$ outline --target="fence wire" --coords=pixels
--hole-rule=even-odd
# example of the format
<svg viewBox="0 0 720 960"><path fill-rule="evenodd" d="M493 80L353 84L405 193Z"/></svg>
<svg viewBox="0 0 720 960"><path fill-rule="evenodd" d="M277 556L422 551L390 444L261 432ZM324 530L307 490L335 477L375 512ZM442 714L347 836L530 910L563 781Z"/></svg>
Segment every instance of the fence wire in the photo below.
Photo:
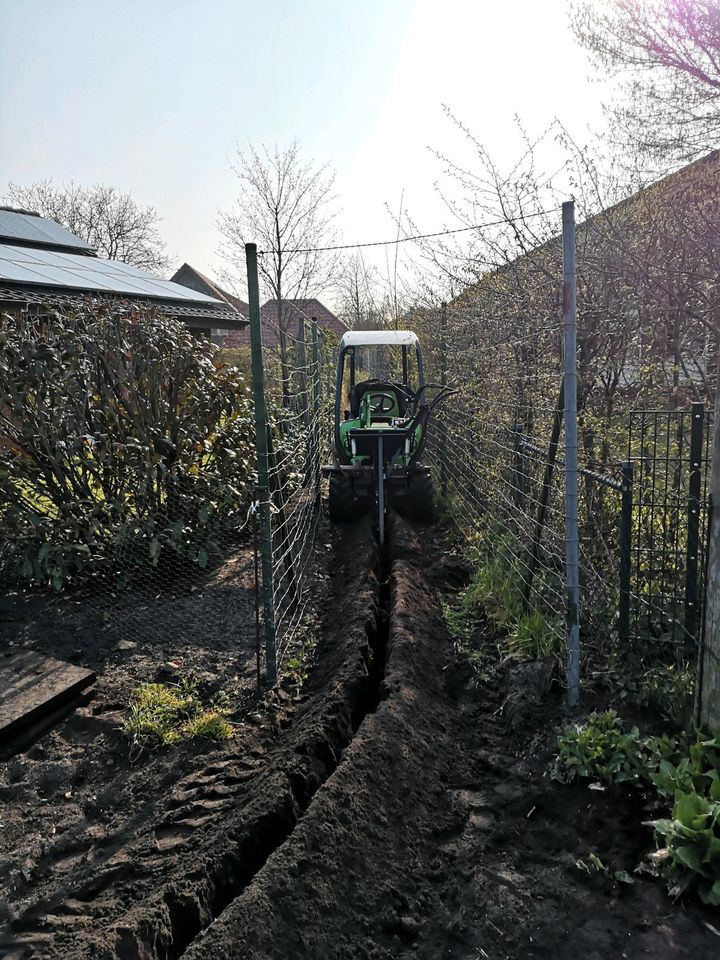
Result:
<svg viewBox="0 0 720 960"><path fill-rule="evenodd" d="M512 653L564 653L566 629L563 384L561 343L555 287L547 285L545 311L529 316L482 314L476 303L459 301L422 319L435 336L427 355L429 376L460 388L433 429L428 454L440 495L474 550L478 562L477 585L487 613L507 640ZM690 411L656 414L631 411L632 392L626 387L610 414L598 406L597 398L585 395L579 415L579 516L582 655L588 668L602 671L619 657L634 656L646 640L654 638L681 647L700 642L707 480L709 476L709 423L705 416L701 444L691 457ZM628 564L622 563L623 543L632 543ZM687 530L695 516L696 540ZM691 461L700 464L692 481ZM635 465L634 482L627 463Z"/></svg>
<svg viewBox="0 0 720 960"><path fill-rule="evenodd" d="M321 519L321 467L329 455L330 427L333 403L332 345L326 332L318 330L314 319L293 303L291 320L280 325L274 317L261 313L264 344L266 395L270 402L269 484L272 536L273 595L278 670L282 669L301 632L317 580L316 549Z"/></svg>

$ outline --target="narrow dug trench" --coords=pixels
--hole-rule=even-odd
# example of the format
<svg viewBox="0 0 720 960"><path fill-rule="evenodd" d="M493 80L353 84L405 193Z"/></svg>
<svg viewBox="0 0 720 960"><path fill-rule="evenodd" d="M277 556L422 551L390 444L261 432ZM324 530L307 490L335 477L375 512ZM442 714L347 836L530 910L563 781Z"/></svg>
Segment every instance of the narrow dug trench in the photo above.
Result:
<svg viewBox="0 0 720 960"><path fill-rule="evenodd" d="M332 775L367 714L375 710L380 699L387 634L388 585L383 585L385 567L367 522L338 531L332 557L333 575L315 661L299 704L270 716L269 731L242 733L208 763L179 780L167 794L147 800L133 823L116 816L113 825L89 825L49 847L38 873L41 881L26 900L15 907L10 935L0 936L0 956L11 958L88 958L108 960L175 960L245 890L273 853L281 848L308 810L319 788Z"/></svg>
<svg viewBox="0 0 720 960"><path fill-rule="evenodd" d="M376 711L379 704L387 695L384 680L391 616L390 560L388 548L373 543L368 553L371 559L370 581L372 585L372 597L365 621L365 631L368 643L366 681L355 704L351 704L351 729L342 721L324 742L296 746L297 752L314 752L314 776L310 779L300 771L289 771L288 777L294 801L291 811L286 808L257 825L257 829L228 853L216 875L210 879L207 922L198 915L198 922L188 925L187 898L170 899L168 903L171 921L172 941L166 954L136 953L133 944L128 952L121 948L119 955L125 960L143 960L147 957L172 960L187 956L187 949L223 912L232 901L241 896L270 857L281 848L310 807L317 792L334 773L342 761L342 755L368 716Z"/></svg>
<svg viewBox="0 0 720 960"><path fill-rule="evenodd" d="M251 883L186 951L185 960L280 960L286 958L365 958L395 956L411 948L418 934L419 922L411 916L409 891L419 885L423 872L438 865L423 862L437 827L437 813L446 799L447 750L440 746L446 726L440 709L443 653L431 640L440 636L439 610L433 591L424 583L417 539L399 518L394 525L382 578L376 665L364 718L333 775L329 777L286 842L273 853Z"/></svg>
<svg viewBox="0 0 720 960"><path fill-rule="evenodd" d="M716 958L718 920L695 904L672 905L661 882L639 877L622 887L578 868L593 851L609 868L631 872L647 843L638 832L638 812L625 796L593 793L586 784L561 785L547 777L557 732L565 721L559 696L531 701L520 665L501 665L483 680L454 652L442 609L457 590L456 564L440 529L415 529L396 518L386 559L375 551L369 524L338 530L320 645L302 699L293 710L281 709L264 734L247 732L174 784L160 803L142 809L142 827L117 829L106 846L98 842L82 857L67 843L62 852L71 879L60 883L60 860L15 923L29 953L0 952L0 956L107 960L181 957L185 960L466 960L568 960ZM517 723L517 696L526 708Z"/></svg>

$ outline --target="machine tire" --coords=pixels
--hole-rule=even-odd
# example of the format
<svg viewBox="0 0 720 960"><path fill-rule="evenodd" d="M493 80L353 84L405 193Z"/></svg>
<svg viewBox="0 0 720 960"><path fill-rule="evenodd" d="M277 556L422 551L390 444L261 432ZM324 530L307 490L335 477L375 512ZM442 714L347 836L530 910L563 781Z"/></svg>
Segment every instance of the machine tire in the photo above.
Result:
<svg viewBox="0 0 720 960"><path fill-rule="evenodd" d="M329 515L331 522L342 522L352 519L356 512L352 480L339 472L330 474L329 485Z"/></svg>
<svg viewBox="0 0 720 960"><path fill-rule="evenodd" d="M410 475L407 490L399 505L401 512L410 519L422 522L431 522L434 518L433 482L430 473L424 470L420 470Z"/></svg>

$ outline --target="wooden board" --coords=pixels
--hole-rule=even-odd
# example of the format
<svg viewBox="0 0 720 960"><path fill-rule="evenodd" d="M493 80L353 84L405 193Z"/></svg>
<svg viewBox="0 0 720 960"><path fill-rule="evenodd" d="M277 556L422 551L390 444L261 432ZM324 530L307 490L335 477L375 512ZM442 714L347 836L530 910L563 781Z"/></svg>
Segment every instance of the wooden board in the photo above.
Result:
<svg viewBox="0 0 720 960"><path fill-rule="evenodd" d="M92 671L28 651L0 657L0 742L7 741L23 729L39 721L76 697L95 680L96 676Z"/></svg>

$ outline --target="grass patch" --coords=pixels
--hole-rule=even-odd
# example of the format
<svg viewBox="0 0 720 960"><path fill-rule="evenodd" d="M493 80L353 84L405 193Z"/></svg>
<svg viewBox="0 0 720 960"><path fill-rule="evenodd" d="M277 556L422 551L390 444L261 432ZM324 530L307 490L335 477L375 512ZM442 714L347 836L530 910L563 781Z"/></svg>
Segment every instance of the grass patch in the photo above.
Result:
<svg viewBox="0 0 720 960"><path fill-rule="evenodd" d="M521 545L506 532L494 537L489 534L470 549L475 568L471 581L454 604L445 604L444 611L446 622L459 652L469 659L478 659L479 652L473 638L481 619L486 619L499 637L498 651L522 659L538 659L560 651L562 645L563 627L558 617L548 612L527 608L523 598L524 583L520 571ZM480 658L487 661L487 652Z"/></svg>
<svg viewBox="0 0 720 960"><path fill-rule="evenodd" d="M233 735L233 729L224 712L219 709L207 709L190 718L183 727L184 734L189 738L203 738L216 741L229 740Z"/></svg>
<svg viewBox="0 0 720 960"><path fill-rule="evenodd" d="M556 618L542 614L538 611L531 611L522 615L509 633L507 642L510 653L523 659L538 659L543 658L559 651L562 640L562 626Z"/></svg>
<svg viewBox="0 0 720 960"><path fill-rule="evenodd" d="M229 710L218 704L210 708L203 708L198 697L195 684L190 681L182 681L178 684L144 683L135 688L130 698L129 714L121 730L136 749L146 749L171 745L181 740L200 738L218 741L231 739L234 730L227 717Z"/></svg>

